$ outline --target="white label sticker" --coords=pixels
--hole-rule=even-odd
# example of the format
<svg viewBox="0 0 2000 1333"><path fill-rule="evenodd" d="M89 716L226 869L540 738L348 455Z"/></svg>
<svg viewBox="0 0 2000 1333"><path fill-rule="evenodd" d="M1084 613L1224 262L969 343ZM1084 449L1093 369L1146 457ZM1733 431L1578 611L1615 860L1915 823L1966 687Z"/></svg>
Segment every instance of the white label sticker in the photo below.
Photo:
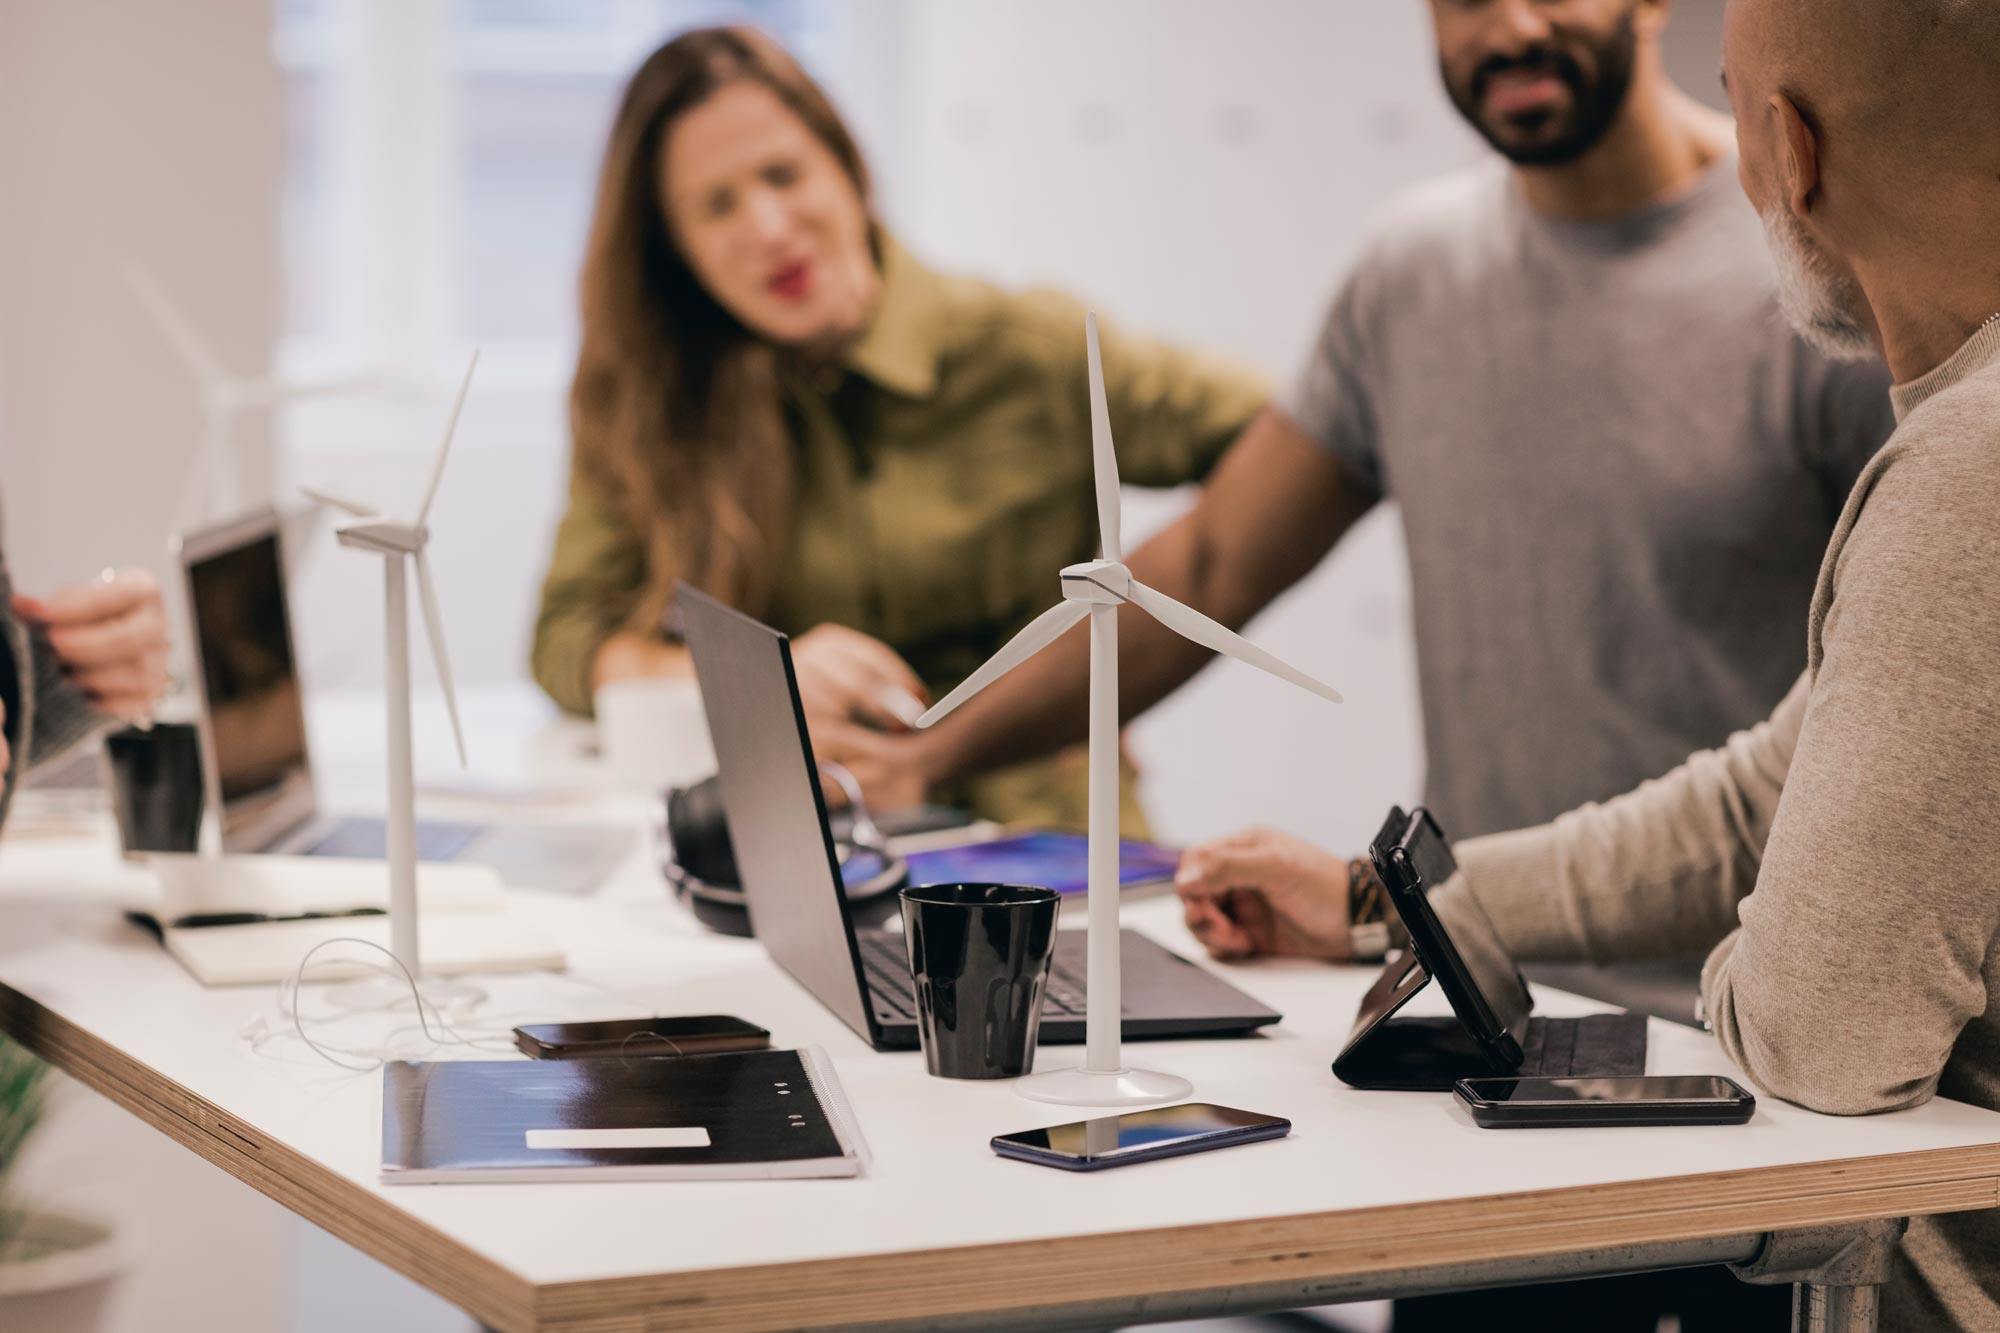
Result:
<svg viewBox="0 0 2000 1333"><path fill-rule="evenodd" d="M659 1127L654 1128L600 1129L547 1129L526 1131L526 1147L531 1150L587 1150L610 1149L697 1148L710 1146L711 1138L704 1127Z"/></svg>

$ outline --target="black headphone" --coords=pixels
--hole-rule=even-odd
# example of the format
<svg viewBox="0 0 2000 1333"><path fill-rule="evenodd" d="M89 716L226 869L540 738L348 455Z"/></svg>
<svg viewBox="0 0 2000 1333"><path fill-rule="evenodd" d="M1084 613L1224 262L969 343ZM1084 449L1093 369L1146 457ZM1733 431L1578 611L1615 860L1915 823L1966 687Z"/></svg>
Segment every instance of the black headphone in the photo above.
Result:
<svg viewBox="0 0 2000 1333"><path fill-rule="evenodd" d="M653 830L658 867L672 890L700 922L721 933L746 937L754 933L723 808L719 778L713 776L689 787L668 790L656 805ZM842 765L819 760L819 769L840 787L847 798L852 824L841 850L841 875L849 905L858 906L899 890L908 880L908 861L889 849L887 839L867 811L858 782Z"/></svg>

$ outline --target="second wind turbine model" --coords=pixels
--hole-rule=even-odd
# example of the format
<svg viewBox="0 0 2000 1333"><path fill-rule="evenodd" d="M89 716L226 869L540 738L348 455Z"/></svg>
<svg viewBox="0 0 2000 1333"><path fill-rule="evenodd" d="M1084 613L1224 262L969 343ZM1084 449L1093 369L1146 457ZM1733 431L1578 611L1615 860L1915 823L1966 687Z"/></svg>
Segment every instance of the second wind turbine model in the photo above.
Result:
<svg viewBox="0 0 2000 1333"><path fill-rule="evenodd" d="M427 634L462 767L466 756L438 600L427 556L429 513L438 491L451 445L479 358L474 351L459 388L420 503L412 518L385 517L362 503L315 488L305 488L308 497L354 516L335 530L342 546L383 556L385 572L385 614L387 749L386 851L390 882L391 953L409 976L409 986L419 986L432 1002L477 1000L482 992L467 982L425 977L420 957L407 587L410 564L414 564ZM335 1000L351 1007L377 1007L408 993L408 987L391 978L387 983L363 982Z"/></svg>
<svg viewBox="0 0 2000 1333"><path fill-rule="evenodd" d="M1086 322L1091 433L1102 558L1060 570L1063 601L1041 614L917 721L926 728L1088 617L1090 624L1088 899L1086 1057L1082 1067L1029 1075L1017 1085L1023 1097L1054 1103L1097 1106L1142 1105L1175 1101L1192 1093L1192 1084L1177 1075L1129 1068L1122 1063L1119 898L1119 801L1117 616L1121 605L1130 602L1185 638L1259 668L1338 704L1340 694L1199 612L1135 580L1121 559L1119 481L1104 387L1096 317L1092 312Z"/></svg>

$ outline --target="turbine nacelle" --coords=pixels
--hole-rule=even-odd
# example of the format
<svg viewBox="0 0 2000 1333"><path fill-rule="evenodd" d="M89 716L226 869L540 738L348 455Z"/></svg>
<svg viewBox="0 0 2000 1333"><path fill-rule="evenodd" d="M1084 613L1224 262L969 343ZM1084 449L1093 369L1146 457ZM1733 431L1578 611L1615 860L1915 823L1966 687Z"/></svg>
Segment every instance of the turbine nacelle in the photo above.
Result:
<svg viewBox="0 0 2000 1333"><path fill-rule="evenodd" d="M422 552L429 538L428 527L390 519L374 519L340 525L335 530L335 536L342 546L392 555L416 555Z"/></svg>
<svg viewBox="0 0 2000 1333"><path fill-rule="evenodd" d="M1111 560L1098 560L1067 566L1060 571L1062 593L1066 601L1090 604L1121 604L1130 600L1133 580L1128 568L1120 562Z"/></svg>

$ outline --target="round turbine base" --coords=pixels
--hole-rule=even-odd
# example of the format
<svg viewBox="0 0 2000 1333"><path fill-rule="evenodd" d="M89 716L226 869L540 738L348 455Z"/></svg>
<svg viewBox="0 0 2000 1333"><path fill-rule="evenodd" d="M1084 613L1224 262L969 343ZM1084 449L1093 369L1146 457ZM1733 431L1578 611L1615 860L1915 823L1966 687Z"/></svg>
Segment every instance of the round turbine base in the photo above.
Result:
<svg viewBox="0 0 2000 1333"><path fill-rule="evenodd" d="M1024 1076L1016 1082L1016 1091L1024 1098L1054 1104L1109 1107L1154 1105L1182 1100L1193 1093L1193 1085L1186 1079L1173 1074L1128 1068L1111 1071L1095 1071L1084 1068L1069 1068Z"/></svg>
<svg viewBox="0 0 2000 1333"><path fill-rule="evenodd" d="M411 984L400 975L362 978L329 986L322 997L333 1007L354 1012L374 1012L414 1008ZM485 1001L486 993L481 987L460 979L431 977L419 980L418 986L425 1001L435 1009L466 1009Z"/></svg>

